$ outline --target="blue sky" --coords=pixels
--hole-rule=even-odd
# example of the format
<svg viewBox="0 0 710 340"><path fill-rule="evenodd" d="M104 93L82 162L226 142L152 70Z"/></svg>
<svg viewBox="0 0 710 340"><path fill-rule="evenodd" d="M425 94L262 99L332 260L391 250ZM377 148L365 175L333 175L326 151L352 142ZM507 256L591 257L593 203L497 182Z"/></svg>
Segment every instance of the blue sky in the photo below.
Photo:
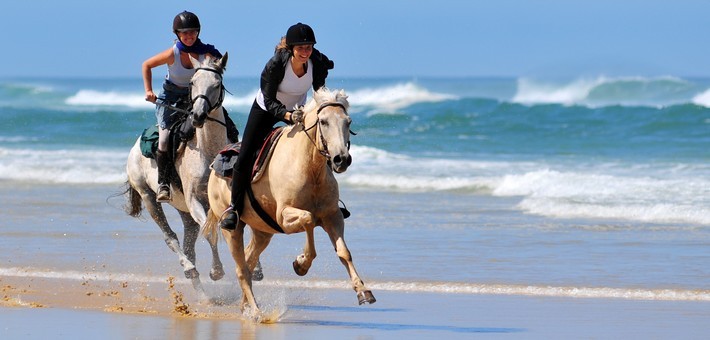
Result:
<svg viewBox="0 0 710 340"><path fill-rule="evenodd" d="M144 59L169 47L174 39L171 29L173 15L185 9L195 12L202 20L201 39L230 54L228 75L257 77L278 40L290 25L300 21L313 26L318 40L317 47L336 62L335 76L351 77L548 76L622 75L627 76L710 76L710 1L672 0L529 0L525 1L501 0L489 1L467 0L354 0L252 1L224 0L214 1L142 0L103 1L97 0L17 1L3 3L3 26L6 36L0 59L3 66L0 77L140 77L140 66Z"/></svg>

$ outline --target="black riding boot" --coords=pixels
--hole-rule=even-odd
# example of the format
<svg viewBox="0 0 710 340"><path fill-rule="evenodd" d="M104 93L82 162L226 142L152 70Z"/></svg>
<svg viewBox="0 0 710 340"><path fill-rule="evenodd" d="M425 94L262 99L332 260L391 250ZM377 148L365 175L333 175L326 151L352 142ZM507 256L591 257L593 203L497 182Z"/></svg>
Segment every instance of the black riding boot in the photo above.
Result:
<svg viewBox="0 0 710 340"><path fill-rule="evenodd" d="M169 202L171 199L170 185L169 180L170 164L169 153L158 150L155 155L158 171L158 182L159 186L156 198L156 201L161 203L165 202Z"/></svg>
<svg viewBox="0 0 710 340"><path fill-rule="evenodd" d="M245 188L244 184L249 178L245 179L235 167L233 170L231 192L231 201L230 206L225 216L219 225L222 228L228 230L234 230L241 214L243 210Z"/></svg>

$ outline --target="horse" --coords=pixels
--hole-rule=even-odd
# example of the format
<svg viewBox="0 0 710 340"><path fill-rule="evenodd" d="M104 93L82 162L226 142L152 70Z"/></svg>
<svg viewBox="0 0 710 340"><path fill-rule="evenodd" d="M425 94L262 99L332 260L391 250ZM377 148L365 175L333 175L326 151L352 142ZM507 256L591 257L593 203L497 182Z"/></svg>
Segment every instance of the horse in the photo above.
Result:
<svg viewBox="0 0 710 340"><path fill-rule="evenodd" d="M170 249L177 254L186 278L190 279L201 300L207 299L195 265L195 245L201 227L207 221L208 200L206 187L210 171L210 163L222 148L229 143L222 104L224 97L223 73L227 66L228 53L219 59L208 56L200 60L190 57L195 71L190 83L191 111L184 111L192 116L192 123L195 128L195 136L180 146L181 152L175 157L174 166L182 184L182 191L175 183L171 183L172 200L168 203L178 211L184 226L184 241L182 249L176 234L169 225L161 204L156 202L157 182L157 165L154 159L145 157L140 153L140 137L133 146L129 154L126 167L127 177L125 193L127 197L126 211L130 216L140 217L143 204L163 233L165 242ZM219 256L217 242L208 239L212 252L212 265L209 278L216 281L225 275Z"/></svg>
<svg viewBox="0 0 710 340"><path fill-rule="evenodd" d="M261 314L252 290L252 277L260 255L268 245L273 235L279 233L291 234L306 232L306 243L302 254L298 255L293 263L294 271L301 276L306 275L316 255L314 240L314 227L321 226L328 235L341 262L346 268L360 305L376 301L371 291L367 288L355 269L351 254L344 240L344 216L339 205L339 188L333 173L343 173L353 161L349 152L351 119L347 112L349 105L344 90L333 91L322 87L303 108L304 114L303 123L285 127L259 177L252 181L251 189L258 205L277 226L265 222L249 200L245 199L244 210L234 231L221 230L236 265L236 274L243 293L240 305L242 313L258 319ZM228 179L219 175L213 170L210 175L207 188L210 206L208 220L203 229L205 237L215 239L219 237L219 219L230 203L231 189ZM253 235L245 251L244 245L244 229L247 223Z"/></svg>

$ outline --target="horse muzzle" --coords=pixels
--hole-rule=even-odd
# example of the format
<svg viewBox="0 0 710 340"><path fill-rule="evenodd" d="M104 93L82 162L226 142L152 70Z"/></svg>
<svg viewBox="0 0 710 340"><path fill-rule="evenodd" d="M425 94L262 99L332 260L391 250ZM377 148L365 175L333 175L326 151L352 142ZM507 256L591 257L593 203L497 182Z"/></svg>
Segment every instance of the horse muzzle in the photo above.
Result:
<svg viewBox="0 0 710 340"><path fill-rule="evenodd" d="M340 173L345 172L352 162L352 157L349 153L344 155L337 155L333 157L331 161L333 170L337 173Z"/></svg>
<svg viewBox="0 0 710 340"><path fill-rule="evenodd" d="M205 122L206 114L204 114L200 115L194 112L191 114L192 120L192 126L196 128L202 128Z"/></svg>

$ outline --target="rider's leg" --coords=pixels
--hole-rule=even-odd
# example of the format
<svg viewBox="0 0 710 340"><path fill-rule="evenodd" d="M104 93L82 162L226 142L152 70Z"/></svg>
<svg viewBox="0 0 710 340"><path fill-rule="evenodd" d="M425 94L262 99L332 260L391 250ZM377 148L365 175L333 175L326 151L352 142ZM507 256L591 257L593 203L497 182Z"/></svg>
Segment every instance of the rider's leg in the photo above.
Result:
<svg viewBox="0 0 710 340"><path fill-rule="evenodd" d="M170 165L171 165L169 152L167 150L167 140L170 132L166 129L159 129L159 138L158 149L155 156L157 165L158 177L158 190L156 198L156 202L168 202L171 200L170 183L169 179L170 175Z"/></svg>
<svg viewBox="0 0 710 340"><path fill-rule="evenodd" d="M166 80L163 85L163 90L158 97L157 102L163 105L156 105L156 116L159 127L159 136L158 149L155 156L158 169L158 180L159 186L156 200L159 202L169 202L171 199L170 186L170 180L172 161L170 155L169 142L170 128L179 116L174 110L165 107L164 105L179 107L185 103L189 102L189 88L182 88L175 85Z"/></svg>
<svg viewBox="0 0 710 340"><path fill-rule="evenodd" d="M255 152L260 148L262 143L273 127L278 121L269 113L261 109L255 102L250 112L244 131L240 152L237 161L234 166L232 175L231 198L230 208L224 218L220 223L219 227L229 230L234 230L242 212L244 204L244 195L247 185L250 185Z"/></svg>

